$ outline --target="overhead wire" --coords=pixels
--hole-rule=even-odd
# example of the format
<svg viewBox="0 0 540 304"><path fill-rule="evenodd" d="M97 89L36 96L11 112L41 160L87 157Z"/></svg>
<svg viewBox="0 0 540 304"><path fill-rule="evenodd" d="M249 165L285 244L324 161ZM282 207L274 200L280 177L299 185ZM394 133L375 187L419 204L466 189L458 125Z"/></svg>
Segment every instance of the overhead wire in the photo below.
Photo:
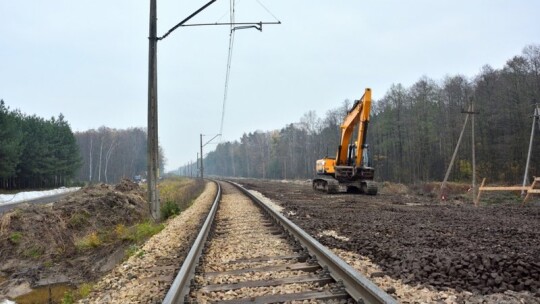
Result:
<svg viewBox="0 0 540 304"><path fill-rule="evenodd" d="M266 10L266 12L270 14L276 21L281 21L264 5L260 0L256 0L262 8Z"/></svg>
<svg viewBox="0 0 540 304"><path fill-rule="evenodd" d="M236 29L241 29L253 27L254 26L246 27L235 27L235 10L236 0L230 0L229 15L230 13L230 27L229 40L228 55L226 72L224 90L223 96L222 111L220 127L219 133L221 141L223 134L223 128L227 102L231 68L232 60L234 45L235 33ZM259 0L256 0L263 9L269 14L277 21L280 22L278 18ZM260 32L262 29L262 22L260 28L256 27ZM222 16L220 19L224 17Z"/></svg>
<svg viewBox="0 0 540 304"><path fill-rule="evenodd" d="M235 29L234 31L235 13L235 0L230 0L230 24L231 22L230 29L229 42L228 55L226 73L224 91L222 109L222 114L219 134L221 134L220 139L222 138L225 113L228 94L228 90L230 78L231 65L234 45L234 37Z"/></svg>

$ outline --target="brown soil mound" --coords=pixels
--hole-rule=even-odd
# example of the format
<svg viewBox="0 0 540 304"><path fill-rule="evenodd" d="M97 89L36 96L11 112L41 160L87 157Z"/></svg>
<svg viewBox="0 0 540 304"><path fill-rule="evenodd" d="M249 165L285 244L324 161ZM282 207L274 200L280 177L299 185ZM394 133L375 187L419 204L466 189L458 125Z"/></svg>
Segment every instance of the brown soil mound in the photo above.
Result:
<svg viewBox="0 0 540 304"><path fill-rule="evenodd" d="M111 232L120 225L128 226L148 217L148 206L143 193L136 183L125 180L115 187L101 184L84 188L66 197L55 204L41 205L33 205L27 204L3 215L0 220L0 277L5 277L9 280L0 284L0 295L7 292L10 283L17 279L29 281L32 286L40 285L47 278L58 277L58 273L62 274L61 279L53 279L53 281L62 281L77 282L98 277L102 272L110 269L108 257L122 247L122 239L114 240L105 244L83 244L80 242L89 236Z"/></svg>
<svg viewBox="0 0 540 304"><path fill-rule="evenodd" d="M114 189L118 191L125 192L132 191L136 191L140 190L140 188L138 184L129 179L122 179L121 182L116 185L115 185Z"/></svg>

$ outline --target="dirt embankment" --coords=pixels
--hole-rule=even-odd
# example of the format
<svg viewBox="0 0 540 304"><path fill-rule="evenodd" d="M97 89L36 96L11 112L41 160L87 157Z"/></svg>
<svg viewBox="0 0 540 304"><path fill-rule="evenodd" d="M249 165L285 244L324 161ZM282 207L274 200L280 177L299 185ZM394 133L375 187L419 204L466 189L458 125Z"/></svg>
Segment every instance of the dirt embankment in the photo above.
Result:
<svg viewBox="0 0 540 304"><path fill-rule="evenodd" d="M143 192L138 185L127 179L115 186L111 186L102 184L85 188L70 195L55 204L41 205L24 205L3 215L0 219L0 276L0 295L8 296L13 298L28 291L29 287L67 282L76 283L95 279L111 269L123 257L125 248L130 241L121 236L132 225L148 217L148 206Z"/></svg>
<svg viewBox="0 0 540 304"><path fill-rule="evenodd" d="M377 275L387 275L408 284L429 286L441 291L450 289L482 295L508 292L529 292L536 302L540 295L540 204L525 205L502 203L495 205L475 207L462 201L455 201L442 204L430 196L405 193L385 193L375 196L343 194L331 195L314 192L309 183L290 183L263 181L241 180L244 186L261 192L285 208L282 212L328 247L345 250L367 257L380 266L383 272ZM339 237L326 233L333 230Z"/></svg>
<svg viewBox="0 0 540 304"><path fill-rule="evenodd" d="M120 303L124 304L135 303L161 303L164 298L193 243L211 207L217 192L217 186L213 183L205 183L203 193L198 196L190 207L177 216L168 220L164 229L152 237L132 256L118 265L110 272L96 283L88 297L79 301L78 303Z"/></svg>

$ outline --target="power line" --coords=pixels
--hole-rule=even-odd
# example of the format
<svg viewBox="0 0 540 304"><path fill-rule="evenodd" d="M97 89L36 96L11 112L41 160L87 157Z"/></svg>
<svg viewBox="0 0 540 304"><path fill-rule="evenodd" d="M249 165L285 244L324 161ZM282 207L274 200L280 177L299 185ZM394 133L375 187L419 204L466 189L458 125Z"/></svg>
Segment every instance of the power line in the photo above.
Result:
<svg viewBox="0 0 540 304"><path fill-rule="evenodd" d="M236 30L252 28L262 31L263 24L282 24L271 11L258 0L257 1L261 7L269 13L278 22L272 22L266 23L261 22L257 23L243 23L245 24L235 22L235 10L236 0L230 0L230 24L229 43L227 64L225 81L223 99L222 110L222 114L219 133L221 137L223 133L223 128L226 109L226 105L228 96L228 92L230 80L230 75L231 69L235 35Z"/></svg>
<svg viewBox="0 0 540 304"><path fill-rule="evenodd" d="M223 134L223 127L226 107L226 103L228 95L228 90L230 78L230 74L232 58L233 53L234 41L235 29L234 31L235 15L235 0L230 0L230 24L231 22L229 41L228 56L226 72L223 100L222 109L222 114L220 126L219 134Z"/></svg>
<svg viewBox="0 0 540 304"><path fill-rule="evenodd" d="M256 0L262 8L266 10L276 21L280 22L278 18L263 4L258 0Z"/></svg>

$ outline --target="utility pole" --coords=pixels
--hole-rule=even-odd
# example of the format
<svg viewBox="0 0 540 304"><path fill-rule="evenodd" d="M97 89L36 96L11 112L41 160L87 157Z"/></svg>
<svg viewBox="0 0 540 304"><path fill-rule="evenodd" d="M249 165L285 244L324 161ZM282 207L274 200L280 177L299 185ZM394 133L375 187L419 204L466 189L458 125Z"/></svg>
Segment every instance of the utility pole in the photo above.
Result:
<svg viewBox="0 0 540 304"><path fill-rule="evenodd" d="M174 26L161 37L157 37L157 0L150 0L149 29L149 60L148 83L148 122L147 159L148 165L147 170L148 198L150 205L150 212L155 221L160 221L160 209L159 194L157 188L157 181L159 174L158 125L157 70L157 42L164 39L177 29L184 26L221 26L226 25L233 26L237 26L236 29L249 28L255 28L261 32L263 24L281 24L281 22L268 22L216 23L186 24L189 20L217 1L218 0L211 0Z"/></svg>
<svg viewBox="0 0 540 304"><path fill-rule="evenodd" d="M471 119L472 126L471 127L471 132L472 158L472 190L473 200L475 200L476 196L476 170L475 149L475 126L474 119L475 115L480 113L474 111L474 101L471 97L471 101L470 110L468 111L462 111L462 113L466 113L468 116L469 114L472 116Z"/></svg>
<svg viewBox="0 0 540 304"><path fill-rule="evenodd" d="M200 176L200 163L199 152L197 152L196 162L197 166L197 178L201 177Z"/></svg>
<svg viewBox="0 0 540 304"><path fill-rule="evenodd" d="M440 188L440 194L439 196L441 200L445 200L446 199L445 192L447 181L449 177L449 175L451 171L460 146L465 129L468 121L469 115L466 115L465 121L462 128L458 141L452 156L451 160ZM469 111L471 111L471 109L469 106Z"/></svg>
<svg viewBox="0 0 540 304"><path fill-rule="evenodd" d="M472 114L471 121L471 129L472 135L471 133L472 159L472 187L473 201L476 197L476 169L475 148L475 119L474 104L472 100L471 102L471 116Z"/></svg>
<svg viewBox="0 0 540 304"><path fill-rule="evenodd" d="M159 166L158 147L158 122L157 99L157 18L156 0L150 0L149 40L149 59L148 82L148 125L147 129L148 143L147 154L148 168L147 172L148 194L148 198L150 205L150 213L155 221L160 221L160 207L159 196L157 188L158 170Z"/></svg>
<svg viewBox="0 0 540 304"><path fill-rule="evenodd" d="M535 123L538 119L538 126L540 130L540 108L538 104L536 104L536 105L533 116L532 126L530 139L530 143L529 145L527 158L525 171L522 186L525 187L527 183L528 174L533 143L535 130ZM522 190L521 195L521 196L525 196L525 190Z"/></svg>
<svg viewBox="0 0 540 304"><path fill-rule="evenodd" d="M475 152L474 119L474 115L479 113L474 111L474 106L471 98L471 104L466 112L463 109L461 113L467 114L459 137L458 142L453 153L451 160L440 189L440 199L442 200L446 199L445 191L447 182L460 146L465 129L468 121L469 115L471 115L471 121L472 125L471 129L472 133L472 168L472 186L473 200L476 196L476 169Z"/></svg>
<svg viewBox="0 0 540 304"><path fill-rule="evenodd" d="M203 147L210 143L210 142L216 138L217 137L222 135L220 134L218 134L205 143L203 145L203 134L200 134L200 156L201 154L200 161L200 178L203 179L204 177L203 173L204 169L203 162Z"/></svg>
<svg viewBox="0 0 540 304"><path fill-rule="evenodd" d="M203 134L200 134L200 153L201 157L200 160L200 178L203 179L204 177L203 157L203 144L202 142L203 138Z"/></svg>

